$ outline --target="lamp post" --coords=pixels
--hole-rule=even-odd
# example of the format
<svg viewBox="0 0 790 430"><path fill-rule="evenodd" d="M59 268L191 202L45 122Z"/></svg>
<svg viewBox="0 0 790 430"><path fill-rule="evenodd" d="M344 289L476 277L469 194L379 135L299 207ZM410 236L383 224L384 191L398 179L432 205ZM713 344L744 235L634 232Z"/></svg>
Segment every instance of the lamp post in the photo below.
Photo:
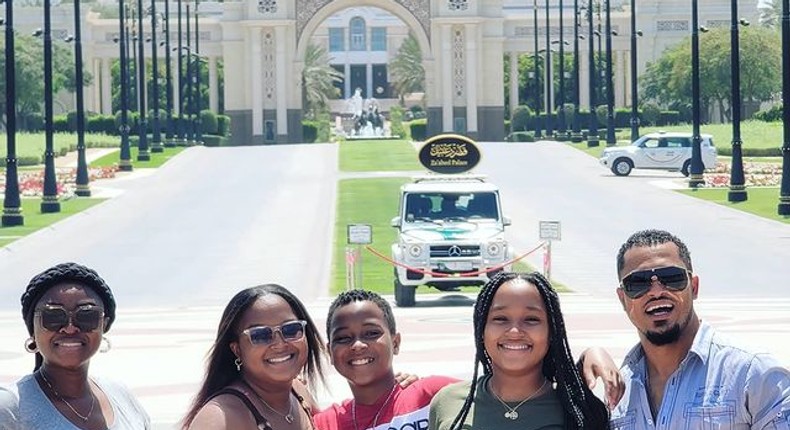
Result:
<svg viewBox="0 0 790 430"><path fill-rule="evenodd" d="M156 0L151 0L150 12L151 20L151 47L152 69L152 99L151 103L152 113L152 134L151 153L159 153L163 152L161 140L161 135L159 111L159 80L157 52L158 48L156 34Z"/></svg>
<svg viewBox="0 0 790 430"><path fill-rule="evenodd" d="M126 47L127 37L125 14L126 8L124 4L124 0L119 0L119 29L120 31L118 39L119 43L120 95L120 119L119 130L121 138L119 168L122 171L131 171L132 169L129 140L128 105L129 94L128 77L128 56Z"/></svg>
<svg viewBox="0 0 790 430"><path fill-rule="evenodd" d="M195 56L194 56L196 64L194 74L194 102L195 116L193 124L195 139L198 143L202 143L201 107L201 94L200 87L201 81L200 77L201 73L200 53L199 44L199 24L198 15L199 1L196 0L194 13L195 23Z"/></svg>
<svg viewBox="0 0 790 430"><path fill-rule="evenodd" d="M699 33L698 0L692 0L692 35L691 39L692 87L692 155L690 169L690 173L689 188L696 188L704 184L703 171L703 166L701 156L701 141L700 130L701 114L700 110L699 53Z"/></svg>
<svg viewBox="0 0 790 430"><path fill-rule="evenodd" d="M190 110L192 106L192 72L191 51L191 35L190 12L190 4L186 3L186 45L185 49L186 53L186 104L185 108L187 115L186 134L188 142L191 145L195 143L194 130L192 118L192 114ZM184 53L180 53L183 59Z"/></svg>
<svg viewBox="0 0 790 430"><path fill-rule="evenodd" d="M549 0L546 0L546 43L544 63L546 78L545 88L546 94L546 136L549 137L553 135L553 114L554 108L552 99L553 85L551 47L550 7Z"/></svg>
<svg viewBox="0 0 790 430"><path fill-rule="evenodd" d="M790 109L783 109L783 143L782 150L783 164L779 203L778 206L778 214L786 216L790 215ZM782 0L782 79L783 85L782 94L783 106L790 106L790 0Z"/></svg>
<svg viewBox="0 0 790 430"><path fill-rule="evenodd" d="M610 0L606 0L605 7L606 55L606 86L607 108L607 129L606 140L607 146L614 146L616 142L614 122L614 94L612 70L612 32L611 23Z"/></svg>
<svg viewBox="0 0 790 430"><path fill-rule="evenodd" d="M178 122L177 120L178 139L181 144L185 144L186 138L184 132L184 119L183 115L184 105L184 85L182 51L183 47L182 42L182 0L177 0L177 9L178 15L177 22L178 30L177 57L178 63L177 68L178 80L177 78L178 92Z"/></svg>
<svg viewBox="0 0 790 430"><path fill-rule="evenodd" d="M58 200L56 175L54 163L54 135L53 112L53 91L52 58L51 19L51 0L44 0L44 28L43 32L44 44L44 84L45 128L45 161L44 180L42 201L40 207L42 213L53 213L60 212L60 204Z"/></svg>
<svg viewBox="0 0 790 430"><path fill-rule="evenodd" d="M578 1L580 0L574 0L574 15L573 60L574 91L573 95L574 111L572 122L572 132L571 141L577 143L582 141L580 122L579 118L580 102L580 86L579 63L579 37L580 39L579 29L580 25L579 18L580 11Z"/></svg>
<svg viewBox="0 0 790 430"><path fill-rule="evenodd" d="M631 116L630 120L631 132L631 141L637 140L639 136L638 98L637 71L637 37L639 34L636 29L636 0L631 0L630 6L631 10L630 24L631 30L631 52L630 56L631 88Z"/></svg>
<svg viewBox="0 0 790 430"><path fill-rule="evenodd" d="M165 39L164 37L165 53L166 99L166 120L165 147L172 147L176 145L173 141L174 137L173 108L173 90L171 64L170 31L170 11L169 6L170 0L165 0L164 27Z"/></svg>
<svg viewBox="0 0 790 430"><path fill-rule="evenodd" d="M5 47L4 51L6 68L5 84L6 94L6 130L7 142L6 169L5 174L6 180L3 204L2 226L6 227L23 225L24 221L21 206L17 167L16 148L16 107L14 41L13 16L13 5L12 0L0 0L5 3L6 12L5 17Z"/></svg>
<svg viewBox="0 0 790 430"><path fill-rule="evenodd" d="M143 0L138 0L137 6L138 20L138 55L139 61L137 65L139 92L139 101L138 105L139 121L139 130L138 152L137 161L150 161L150 154L147 139L146 100L145 55L144 57L145 40L143 26Z"/></svg>
<svg viewBox="0 0 790 430"><path fill-rule="evenodd" d="M740 125L741 119L740 65L739 44L739 25L748 25L748 21L738 19L738 9L737 0L731 0L731 98L733 128L730 188L728 192L728 201L733 202L737 202L746 201L748 197L745 187L745 182L742 155L742 145Z"/></svg>
<svg viewBox="0 0 790 430"><path fill-rule="evenodd" d="M74 0L74 36L73 41L75 45L75 69L76 115L77 147L77 156L76 187L75 194L78 196L87 197L91 196L91 191L89 185L89 178L85 150L85 117L84 113L83 74L83 63L81 37L81 25L80 0Z"/></svg>
<svg viewBox="0 0 790 430"><path fill-rule="evenodd" d="M565 46L564 31L564 7L563 0L559 0L559 40L558 66L559 82L559 98L556 103L559 107L558 116L558 140L564 141L568 139L565 109L565 67L564 63L565 57L564 44Z"/></svg>
<svg viewBox="0 0 790 430"><path fill-rule="evenodd" d="M587 143L587 147L595 147L599 146L597 117L596 112L596 78L597 70L595 58L594 33L593 20L593 7L592 0L588 0L588 39L589 61L589 87L590 109L589 127Z"/></svg>
<svg viewBox="0 0 790 430"><path fill-rule="evenodd" d="M534 63L534 69L535 89L536 93L535 98L535 129L534 134L536 139L542 137L541 127L540 123L541 105L539 69L539 54L538 19L537 0L533 0L533 18L534 40L534 55L533 59Z"/></svg>

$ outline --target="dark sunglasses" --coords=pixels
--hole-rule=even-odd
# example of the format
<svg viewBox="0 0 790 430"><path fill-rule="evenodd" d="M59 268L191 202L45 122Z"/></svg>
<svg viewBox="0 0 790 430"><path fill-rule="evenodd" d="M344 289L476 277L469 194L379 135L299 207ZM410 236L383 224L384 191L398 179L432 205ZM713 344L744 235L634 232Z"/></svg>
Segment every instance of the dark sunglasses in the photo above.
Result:
<svg viewBox="0 0 790 430"><path fill-rule="evenodd" d="M649 291L654 281L657 281L670 291L681 291L688 287L691 272L684 268L672 266L658 268L631 272L621 280L621 287L626 295L631 299L635 299L641 297Z"/></svg>
<svg viewBox="0 0 790 430"><path fill-rule="evenodd" d="M305 329L307 322L303 320L297 320L273 327L267 326L256 326L245 329L242 333L246 334L253 345L267 345L273 343L275 338L275 334L279 332L284 341L288 342L300 340L304 337Z"/></svg>
<svg viewBox="0 0 790 430"><path fill-rule="evenodd" d="M49 331L56 332L71 324L82 332L90 332L96 330L99 326L104 316L104 311L99 307L92 305L81 306L73 311L69 311L61 306L47 305L35 312L40 316L42 327Z"/></svg>

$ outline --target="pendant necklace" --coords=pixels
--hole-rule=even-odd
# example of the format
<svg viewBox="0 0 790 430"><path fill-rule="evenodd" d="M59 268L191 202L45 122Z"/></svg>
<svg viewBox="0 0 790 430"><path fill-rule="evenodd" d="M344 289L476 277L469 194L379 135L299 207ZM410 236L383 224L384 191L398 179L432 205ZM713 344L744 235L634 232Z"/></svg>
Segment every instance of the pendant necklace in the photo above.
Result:
<svg viewBox="0 0 790 430"><path fill-rule="evenodd" d="M491 386L491 381L489 378L489 389L491 393L507 410L504 414L504 417L509 419L514 420L518 419L519 415L517 409L525 403L535 397L539 393L540 393L547 384L548 380L544 379L543 384L534 392L528 397L518 403L515 407L511 407L497 395Z"/></svg>
<svg viewBox="0 0 790 430"><path fill-rule="evenodd" d="M88 421L94 410L96 398L91 392L90 394L91 398L91 404L89 409L87 415L83 415L78 412L74 406L73 406L55 390L42 369L40 369L39 374L49 389L55 396L55 397L61 401L79 418L84 422ZM90 381L88 381L88 388L90 392Z"/></svg>
<svg viewBox="0 0 790 430"><path fill-rule="evenodd" d="M387 405L395 392L398 385L397 386L397 382L392 388L389 394L382 405L376 413L372 422L373 425L372 428L376 427L380 414ZM354 426L354 430L359 430L357 422L356 409L356 400L352 400L352 417Z"/></svg>
<svg viewBox="0 0 790 430"><path fill-rule="evenodd" d="M292 424L294 422L293 409L293 403L291 397L291 393L289 393L289 408L287 413L283 413L277 410L267 403L255 390L250 387L250 389L263 404L269 409L279 415L283 417L283 418L288 424Z"/></svg>

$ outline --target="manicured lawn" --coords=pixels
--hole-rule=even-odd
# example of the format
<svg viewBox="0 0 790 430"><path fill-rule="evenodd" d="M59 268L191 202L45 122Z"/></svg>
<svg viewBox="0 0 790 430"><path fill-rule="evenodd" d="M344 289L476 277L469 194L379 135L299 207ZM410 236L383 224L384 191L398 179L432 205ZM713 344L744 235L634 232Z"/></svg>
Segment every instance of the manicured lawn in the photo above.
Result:
<svg viewBox="0 0 790 430"><path fill-rule="evenodd" d="M397 230L390 226L390 220L397 214L400 185L410 182L410 178L397 178L355 179L341 180L338 185L338 205L335 229L331 293L337 293L345 289L346 266L345 258L347 224L371 224L373 231L373 243L371 247L388 258L391 254L390 247L397 239ZM359 287L389 295L393 294L393 266L362 247L362 279ZM519 262L514 265L514 270L528 272L536 269L523 262ZM433 288L421 287L417 289L417 294L430 294L440 292ZM561 292L569 290L566 286L553 281L554 288ZM474 293L478 291L480 287L463 287L460 291Z"/></svg>
<svg viewBox="0 0 790 430"><path fill-rule="evenodd" d="M680 190L680 192L736 209L754 214L766 218L771 219L790 224L790 217L781 216L777 214L777 208L779 200L779 188L747 188L748 200L745 202L732 203L727 200L728 188L685 190Z"/></svg>
<svg viewBox="0 0 790 430"><path fill-rule="evenodd" d="M0 248L18 239L57 222L65 218L80 212L104 201L106 199L86 198L74 198L60 201L62 210L58 213L41 214L40 209L41 198L34 198L28 199L26 198L22 200L22 214L24 218L24 225L16 227L0 227Z"/></svg>
<svg viewBox="0 0 790 430"><path fill-rule="evenodd" d="M331 293L337 293L345 289L345 265L346 231L348 224L371 224L373 231L373 239L372 248L385 255L390 256L390 245L396 241L396 229L390 226L390 220L397 214L399 199L399 190L401 185L409 181L409 178L378 178L376 179L359 179L341 180L338 185L338 206L335 224L335 241L333 263ZM363 248L361 249L363 274L360 287L385 294L393 294L393 270L391 265Z"/></svg>
<svg viewBox="0 0 790 430"><path fill-rule="evenodd" d="M16 151L22 165L22 158L29 158L33 157L40 159L43 155L45 147L45 133L19 133L16 137ZM64 153L76 148L77 138L77 134L67 133L55 133L53 137L53 143L54 151L56 155ZM119 137L100 134L86 134L85 139L86 147L111 147L118 146L120 142ZM0 157L5 157L7 148L6 142L7 138L5 134L0 135Z"/></svg>
<svg viewBox="0 0 790 430"><path fill-rule="evenodd" d="M164 148L164 152L158 153L150 153L151 157L149 161L137 161L138 149L135 147L131 147L131 161L134 168L155 168L159 167L185 149L185 147L176 147ZM106 155L90 163L90 167L107 167L119 164L120 150Z"/></svg>
<svg viewBox="0 0 790 430"><path fill-rule="evenodd" d="M780 148L783 142L781 122L768 123L760 121L746 121L741 124L741 136L744 148ZM712 134L715 146L721 147L731 145L732 137L732 124L706 124L701 126L701 134ZM640 127L640 135L658 131L676 131L691 132L692 127L689 123L681 125L656 127ZM586 147L586 142L570 144L599 159L606 144L603 140L600 146L591 148ZM618 145L630 145L630 130L624 129L617 135Z"/></svg>
<svg viewBox="0 0 790 430"><path fill-rule="evenodd" d="M339 160L339 170L344 171L396 171L400 170L409 171L423 170L417 159L417 154L410 142L402 140L384 140L378 141L373 140L369 141L347 141L340 143Z"/></svg>

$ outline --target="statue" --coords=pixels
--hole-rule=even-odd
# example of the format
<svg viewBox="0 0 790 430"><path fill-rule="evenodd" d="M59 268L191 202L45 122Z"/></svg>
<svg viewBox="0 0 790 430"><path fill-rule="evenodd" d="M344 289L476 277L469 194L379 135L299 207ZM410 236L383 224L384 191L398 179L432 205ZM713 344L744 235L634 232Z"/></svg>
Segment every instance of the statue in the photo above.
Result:
<svg viewBox="0 0 790 430"><path fill-rule="evenodd" d="M352 113L352 129L349 134L350 136L361 137L380 137L384 136L384 116L380 113L378 101L372 97L366 101L362 98L362 89L356 88L353 96L347 100L347 112Z"/></svg>

